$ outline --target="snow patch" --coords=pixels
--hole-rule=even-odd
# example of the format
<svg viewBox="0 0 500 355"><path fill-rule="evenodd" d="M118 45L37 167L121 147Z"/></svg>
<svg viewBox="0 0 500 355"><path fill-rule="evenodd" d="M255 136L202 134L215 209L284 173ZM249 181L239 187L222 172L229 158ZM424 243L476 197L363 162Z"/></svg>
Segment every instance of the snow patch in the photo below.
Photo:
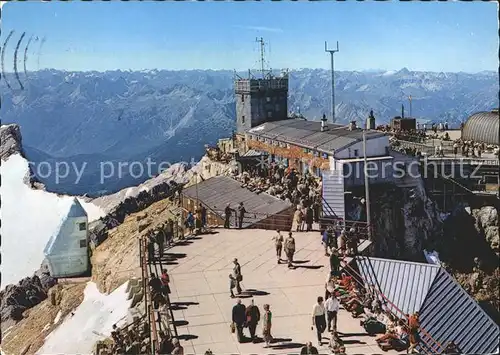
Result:
<svg viewBox="0 0 500 355"><path fill-rule="evenodd" d="M114 324L120 326L127 316L130 304L126 290L128 282L122 285L109 295L102 294L98 291L97 286L94 282L89 282L84 291L84 299L78 308L74 311L74 315L68 317L47 337L44 345L36 354L91 354L95 343L99 340L103 340L103 336L110 336Z"/></svg>
<svg viewBox="0 0 500 355"><path fill-rule="evenodd" d="M248 131L251 133L261 131L265 129L265 123L264 125L253 128Z"/></svg>
<svg viewBox="0 0 500 355"><path fill-rule="evenodd" d="M57 324L59 321L62 315L62 313L63 312L59 311L56 316L53 322L55 324Z"/></svg>
<svg viewBox="0 0 500 355"><path fill-rule="evenodd" d="M0 229L2 237L2 288L9 284L14 284L26 276L31 276L41 265L44 259L43 250L50 237L58 230L62 220L68 212L73 202L73 197L59 195L41 190L33 190L22 181L29 171L28 162L19 154L14 154L5 162L1 163L0 172L2 179L2 183L0 187L0 194L2 198L2 208L0 212L2 223ZM104 211L94 204L86 202L79 197L79 201L88 214L89 222L104 216Z"/></svg>
<svg viewBox="0 0 500 355"><path fill-rule="evenodd" d="M358 92L366 91L369 87L369 85L367 84L365 84L363 85L356 90Z"/></svg>

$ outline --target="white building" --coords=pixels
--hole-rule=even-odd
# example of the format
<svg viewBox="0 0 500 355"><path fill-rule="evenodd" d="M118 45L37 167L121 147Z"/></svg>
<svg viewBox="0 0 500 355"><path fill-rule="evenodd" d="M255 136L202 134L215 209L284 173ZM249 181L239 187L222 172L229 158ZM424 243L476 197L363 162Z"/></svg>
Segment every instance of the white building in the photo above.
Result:
<svg viewBox="0 0 500 355"><path fill-rule="evenodd" d="M88 240L88 217L86 212L75 197L68 211L55 233L52 236L45 247L44 252L51 276L54 277L66 277L77 276L85 273L89 269Z"/></svg>

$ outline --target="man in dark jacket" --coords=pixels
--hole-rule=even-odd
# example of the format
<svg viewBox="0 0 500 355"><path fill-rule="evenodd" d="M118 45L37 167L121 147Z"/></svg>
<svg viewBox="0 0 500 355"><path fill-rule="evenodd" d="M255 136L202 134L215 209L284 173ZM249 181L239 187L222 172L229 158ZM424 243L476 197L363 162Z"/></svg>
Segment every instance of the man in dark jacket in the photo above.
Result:
<svg viewBox="0 0 500 355"><path fill-rule="evenodd" d="M150 278L149 285L154 293L161 293L163 289L163 286L161 280L153 273L151 273Z"/></svg>
<svg viewBox="0 0 500 355"><path fill-rule="evenodd" d="M240 202L240 205L239 205L237 210L238 214L238 228L241 229L242 229L242 227L244 216L246 212L246 210L243 204L243 202Z"/></svg>
<svg viewBox="0 0 500 355"><path fill-rule="evenodd" d="M230 207L230 203L229 205L228 203L225 209L225 217L224 228L226 228L226 229L230 228L230 220L232 213L233 209Z"/></svg>
<svg viewBox="0 0 500 355"><path fill-rule="evenodd" d="M339 276L340 265L341 261L337 249L333 248L330 257L330 265L331 273L330 271L331 276Z"/></svg>
<svg viewBox="0 0 500 355"><path fill-rule="evenodd" d="M257 325L260 320L260 312L258 307L254 305L254 300L252 299L250 304L246 309L246 319L248 327L250 332L250 336L253 342L255 342L256 338L256 329Z"/></svg>
<svg viewBox="0 0 500 355"><path fill-rule="evenodd" d="M159 253L160 258L162 258L164 254L165 235L164 232L164 226L162 223L157 229L155 233L155 237L157 245L158 245Z"/></svg>
<svg viewBox="0 0 500 355"><path fill-rule="evenodd" d="M306 222L306 230L307 232L312 231L313 217L313 210L311 206L309 206L306 211L306 218L305 216Z"/></svg>
<svg viewBox="0 0 500 355"><path fill-rule="evenodd" d="M235 325L237 332L238 343L242 343L244 339L243 330L246 320L246 307L241 303L241 299L237 299L237 303L234 307L233 305L232 314L232 320Z"/></svg>

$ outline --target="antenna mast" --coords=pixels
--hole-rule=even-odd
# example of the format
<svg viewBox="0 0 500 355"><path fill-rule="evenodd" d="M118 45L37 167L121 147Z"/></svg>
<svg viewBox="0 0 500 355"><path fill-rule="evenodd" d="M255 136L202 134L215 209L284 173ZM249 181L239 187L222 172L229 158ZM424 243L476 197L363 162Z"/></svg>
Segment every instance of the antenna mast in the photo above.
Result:
<svg viewBox="0 0 500 355"><path fill-rule="evenodd" d="M261 68L262 76L264 79L265 75L265 61L264 57L265 53L265 43L262 37L259 39L260 38L256 38L256 42L260 44L260 56Z"/></svg>
<svg viewBox="0 0 500 355"><path fill-rule="evenodd" d="M332 109L331 107L332 113L332 123L335 123L336 118L335 117L335 97L334 68L334 54L339 51L338 40L336 43L336 49L328 49L326 40L325 42L325 52L326 52L330 53L331 57L331 74L332 94Z"/></svg>

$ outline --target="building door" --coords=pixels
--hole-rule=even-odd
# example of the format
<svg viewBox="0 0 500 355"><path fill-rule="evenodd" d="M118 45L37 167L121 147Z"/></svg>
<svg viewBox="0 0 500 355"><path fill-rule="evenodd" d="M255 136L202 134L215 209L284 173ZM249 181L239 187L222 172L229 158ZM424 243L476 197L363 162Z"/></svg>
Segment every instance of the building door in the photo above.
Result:
<svg viewBox="0 0 500 355"><path fill-rule="evenodd" d="M322 205L323 209L322 213L322 217L331 218L340 218L345 220L345 209L344 186L344 178L338 169L334 171L325 171L323 174L323 183L322 187L323 191L323 198Z"/></svg>

